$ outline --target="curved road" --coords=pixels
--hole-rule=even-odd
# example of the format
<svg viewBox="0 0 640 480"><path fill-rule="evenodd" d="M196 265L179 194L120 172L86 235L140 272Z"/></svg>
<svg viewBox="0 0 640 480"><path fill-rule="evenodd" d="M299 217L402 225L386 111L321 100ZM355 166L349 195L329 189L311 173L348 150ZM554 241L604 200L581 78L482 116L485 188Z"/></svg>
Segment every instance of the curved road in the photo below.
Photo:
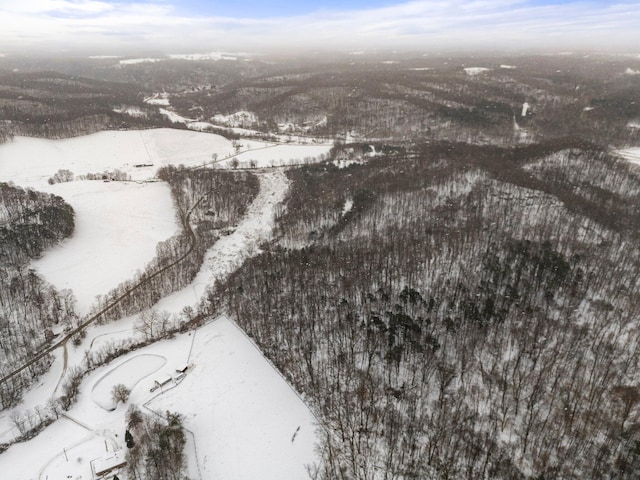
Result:
<svg viewBox="0 0 640 480"><path fill-rule="evenodd" d="M26 363L0 378L0 383L3 383L17 375L57 349L66 345L69 340L80 331L96 321L102 315L119 303L123 299L147 283L154 278L183 261L193 250L195 246L196 238L189 221L192 211L213 191L209 191L196 202L186 215L182 215L182 220L183 226L190 238L190 243L189 247L185 253L173 262L154 273L144 280L127 290L98 312L67 333L63 338L34 356Z"/></svg>

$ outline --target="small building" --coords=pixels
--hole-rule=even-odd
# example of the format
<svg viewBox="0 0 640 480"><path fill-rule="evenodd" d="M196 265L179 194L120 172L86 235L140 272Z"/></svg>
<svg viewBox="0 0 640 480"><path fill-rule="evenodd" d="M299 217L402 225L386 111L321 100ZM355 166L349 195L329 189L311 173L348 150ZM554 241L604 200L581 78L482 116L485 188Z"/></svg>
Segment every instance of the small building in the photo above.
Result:
<svg viewBox="0 0 640 480"><path fill-rule="evenodd" d="M189 367L189 365L187 364L180 364L176 369L176 373L181 374L186 373L186 372Z"/></svg>
<svg viewBox="0 0 640 480"><path fill-rule="evenodd" d="M102 479L117 469L126 465L125 455L122 449L91 461L92 468L94 479Z"/></svg>
<svg viewBox="0 0 640 480"><path fill-rule="evenodd" d="M173 377L169 374L165 374L155 379L155 383L156 387L161 387L166 385L172 381Z"/></svg>

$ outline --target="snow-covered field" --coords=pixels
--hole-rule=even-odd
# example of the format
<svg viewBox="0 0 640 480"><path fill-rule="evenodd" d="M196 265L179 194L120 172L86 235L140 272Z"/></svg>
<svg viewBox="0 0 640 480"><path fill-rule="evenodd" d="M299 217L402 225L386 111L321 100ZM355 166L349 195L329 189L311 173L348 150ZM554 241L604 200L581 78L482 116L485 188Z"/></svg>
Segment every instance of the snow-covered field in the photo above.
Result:
<svg viewBox="0 0 640 480"><path fill-rule="evenodd" d="M257 145L261 142L249 141L254 148L241 152L233 157L219 162L217 164L227 168L231 166L234 158L238 161L240 167L244 167L255 166L259 168L265 167L294 165L308 162L315 163L326 157L332 145L283 145L279 144L273 145L267 145L261 148Z"/></svg>
<svg viewBox="0 0 640 480"><path fill-rule="evenodd" d="M261 480L303 479L308 478L306 467L317 461L314 449L316 438L314 417L304 403L270 364L266 362L256 347L235 324L225 317L197 331L190 360L193 365L180 385L149 402L146 406L160 413L167 410L179 411L185 415L185 427L195 435L201 478L215 480Z"/></svg>
<svg viewBox="0 0 640 480"><path fill-rule="evenodd" d="M163 59L157 58L132 58L134 59L129 59L121 60L118 62L122 65L134 65L144 63L154 63L158 62L163 61Z"/></svg>
<svg viewBox="0 0 640 480"><path fill-rule="evenodd" d="M123 448L125 405L114 405L110 390L120 382L131 389L130 402L161 412L167 407L185 415L188 438L189 478L205 480L272 478L297 480L307 478L306 466L316 460L314 417L299 397L233 322L224 317L193 332L154 344L117 359L91 373L83 382L79 399L69 412L33 439L13 446L0 456L2 476L13 480L58 479L91 480L91 462ZM221 136L164 129L135 132L108 132L61 141L20 138L0 147L0 179L58 194L75 207L77 228L74 236L48 252L33 265L60 288L73 288L82 311L98 293L105 293L153 257L156 243L177 231L170 195L164 183L144 183L160 165L175 164L197 165L210 162L214 153L228 162L235 151L232 144ZM157 304L156 309L177 313L185 306L197 303L207 285L236 269L244 259L259 252L259 245L272 236L274 207L283 199L289 184L283 172L260 173L260 192L233 233L221 239L208 252L203 267L192 284ZM24 397L23 402L12 411L0 412L0 441L9 441L18 434L11 415L34 418L52 395L59 394L60 379L69 368L81 364L86 353L99 350L109 342L141 335L134 330L136 315L109 324L92 326L80 347L56 350L52 367ZM244 140L239 157L250 154L266 167L276 156L292 159L328 151L328 146L271 145ZM67 168L77 175L119 169L130 173L138 182L77 181L51 185L46 180L58 170ZM168 374L176 375L176 367L192 363L184 379L151 392L155 380Z"/></svg>
<svg viewBox="0 0 640 480"><path fill-rule="evenodd" d="M48 252L33 265L44 277L59 289L72 289L78 301L78 311L85 314L94 302L96 295L103 295L142 268L155 256L157 243L167 239L179 231L169 187L162 183L142 183L152 178L159 167L171 164L192 166L210 162L213 154L228 155L234 151L231 141L217 135L169 129L138 131L112 131L64 140L49 140L19 137L14 141L0 146L0 179L61 196L71 205L76 213L76 231L72 237ZM120 169L141 183L125 182L78 181L49 185L47 180L60 169L67 169L78 175Z"/></svg>
<svg viewBox="0 0 640 480"><path fill-rule="evenodd" d="M468 67L463 69L466 74L470 76L476 76L486 72L490 71L491 69L483 67Z"/></svg>
<svg viewBox="0 0 640 480"><path fill-rule="evenodd" d="M154 130L106 131L90 135L61 140L53 140L19 137L12 142L0 145L0 178L4 181L14 181L17 185L33 187L37 189L47 184L47 180L60 169L70 170L76 176L89 173L101 173L106 170L118 169L130 175L133 180L146 180L154 176L159 167L171 164L175 165L196 166L210 161L214 153L220 157L234 152L231 142L222 136L191 131L168 129L152 129ZM148 168L140 165L153 165Z"/></svg>
<svg viewBox="0 0 640 480"><path fill-rule="evenodd" d="M166 239L179 232L179 225L173 213L174 209L169 187L163 183L150 183L86 181L77 181L47 186L40 189L63 197L73 208L76 214L76 228L73 236L45 253L43 257L32 263L33 267L58 289L71 289L76 297L78 313L84 314L88 312L97 295L103 295L136 273L155 257L157 243Z"/></svg>
<svg viewBox="0 0 640 480"><path fill-rule="evenodd" d="M306 478L306 466L316 461L315 444L316 440L315 419L310 411L274 368L266 361L257 348L231 320L222 317L193 332L180 335L171 340L164 340L127 355L93 372L83 381L78 402L67 414L30 441L12 446L0 456L0 468L3 477L13 480L62 479L91 480L90 461L124 447L125 412L129 404L144 405L143 410L163 413L166 409L183 414L192 441L188 442L189 478L207 480L228 480L257 479L300 480ZM119 404L115 410L109 411L95 403L96 391L103 389L102 399L114 383L132 384L130 400L125 405ZM161 389L150 391L159 377L166 375L177 376L175 369L187 362L190 366L181 382L171 381Z"/></svg>
<svg viewBox="0 0 640 480"><path fill-rule="evenodd" d="M256 54L242 53L209 52L211 53L203 53L181 54L172 54L168 55L169 58L174 59L197 61L211 60L215 61L224 60L237 60L241 58L248 60Z"/></svg>

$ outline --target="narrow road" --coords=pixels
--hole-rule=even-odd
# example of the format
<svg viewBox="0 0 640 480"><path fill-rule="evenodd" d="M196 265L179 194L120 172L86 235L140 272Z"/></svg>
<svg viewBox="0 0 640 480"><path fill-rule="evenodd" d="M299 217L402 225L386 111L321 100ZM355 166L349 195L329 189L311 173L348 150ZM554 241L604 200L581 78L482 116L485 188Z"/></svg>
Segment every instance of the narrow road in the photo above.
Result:
<svg viewBox="0 0 640 480"><path fill-rule="evenodd" d="M257 249L262 241L266 240L273 227L273 210L276 204L284 199L287 188L287 180L282 168L272 167L257 170L263 173L260 177L260 191L250 206L245 219L231 236L223 237L215 244L211 256L207 255L205 261L215 260L215 266L207 272L207 281L211 281L210 274L219 279L223 278L240 265L248 253ZM114 307L126 297L161 274L177 265L188 257L195 247L196 241L196 236L190 225L190 217L195 208L213 192L213 190L204 194L187 213L181 215L183 227L190 239L189 247L184 254L174 261L127 290L98 312L90 317L55 343L32 357L29 361L0 378L0 383L3 383L19 374L43 358L61 347L65 348L64 357L63 374L58 382L57 389L61 382L67 367L67 355L66 346L68 341L80 331L93 323L102 315Z"/></svg>
<svg viewBox="0 0 640 480"><path fill-rule="evenodd" d="M93 428L92 428L88 425L74 418L67 414L67 412L63 412L59 415L64 418L65 418L79 426L87 430L92 433L95 433Z"/></svg>
<svg viewBox="0 0 640 480"><path fill-rule="evenodd" d="M27 362L0 378L0 383L3 383L17 375L56 350L61 347L66 347L66 343L75 335L83 329L95 322L98 318L111 309L129 295L159 275L179 264L189 256L195 247L196 237L190 225L190 216L193 211L212 191L203 195L194 205L186 215L182 215L182 224L190 240L189 247L185 253L177 259L168 265L162 268L134 286L127 290L106 306L70 331L63 337L55 343L42 351L36 354Z"/></svg>

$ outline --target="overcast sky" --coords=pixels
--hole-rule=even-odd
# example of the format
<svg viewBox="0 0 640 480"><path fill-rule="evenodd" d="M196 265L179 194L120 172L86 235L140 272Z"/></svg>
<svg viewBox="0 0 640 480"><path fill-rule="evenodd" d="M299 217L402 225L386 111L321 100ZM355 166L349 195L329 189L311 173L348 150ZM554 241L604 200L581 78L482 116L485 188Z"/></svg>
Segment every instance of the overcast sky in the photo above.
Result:
<svg viewBox="0 0 640 480"><path fill-rule="evenodd" d="M330 50L373 49L379 48L425 50L492 48L501 50L538 49L572 50L577 48L640 51L640 0L585 1L567 0L418 0L405 2L394 0L264 1L150 0L125 1L76 0L0 0L0 54L25 49L62 50L67 49L106 54L119 54L153 48L166 53L188 53L218 51L255 51L308 48Z"/></svg>

